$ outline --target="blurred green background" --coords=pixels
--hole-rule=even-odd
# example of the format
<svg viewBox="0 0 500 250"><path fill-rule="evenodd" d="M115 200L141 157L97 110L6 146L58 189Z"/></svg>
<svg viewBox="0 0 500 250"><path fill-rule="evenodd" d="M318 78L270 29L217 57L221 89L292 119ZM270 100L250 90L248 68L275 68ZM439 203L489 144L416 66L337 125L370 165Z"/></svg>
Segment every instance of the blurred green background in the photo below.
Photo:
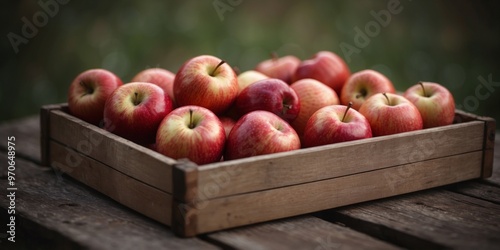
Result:
<svg viewBox="0 0 500 250"><path fill-rule="evenodd" d="M251 69L259 62L268 58L272 50L281 55L291 54L305 60L319 50L331 50L346 60L352 72L370 68L380 71L390 78L398 90L403 90L421 80L441 83L452 91L458 107L467 111L500 119L500 69L499 65L500 43L499 1L413 1L409 0L359 1L306 1L290 0L268 1L235 0L143 1L117 1L21 0L4 2L1 12L2 22L0 108L0 122L38 113L40 105L65 102L68 86L75 76L88 68L104 68L114 72L127 83L138 71L152 67L163 67L175 73L185 60L201 54L210 54L225 59L231 65L243 70ZM372 13L387 13L393 4L397 10L382 26ZM30 38L22 36L26 20L35 24L36 34L31 30ZM358 28L366 34L367 26L370 35L364 45L356 40ZM357 51L349 55L342 51L341 44L355 47ZM12 41L13 36L25 38ZM49 10L43 6L51 3Z"/></svg>

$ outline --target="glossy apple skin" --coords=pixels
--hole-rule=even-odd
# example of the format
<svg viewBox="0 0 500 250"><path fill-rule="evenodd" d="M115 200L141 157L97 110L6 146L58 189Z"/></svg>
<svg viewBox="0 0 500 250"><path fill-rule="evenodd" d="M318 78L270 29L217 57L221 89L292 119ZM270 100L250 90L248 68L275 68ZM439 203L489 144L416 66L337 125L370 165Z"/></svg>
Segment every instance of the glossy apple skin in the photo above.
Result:
<svg viewBox="0 0 500 250"><path fill-rule="evenodd" d="M258 110L251 112L239 119L231 131L226 142L226 148L224 156L224 160L230 160L254 156L300 149L300 140L297 134L287 122L271 112Z"/></svg>
<svg viewBox="0 0 500 250"><path fill-rule="evenodd" d="M378 93L366 100L362 105L359 111L368 121L371 127L373 136L378 136L387 135L411 131L423 129L423 124L421 116L417 108L408 100L402 96L389 93L387 95L390 101L390 104L382 93Z"/></svg>
<svg viewBox="0 0 500 250"><path fill-rule="evenodd" d="M269 77L257 71L251 70L240 73L237 78L239 89L238 95L245 88L250 85L260 80L266 79L270 78Z"/></svg>
<svg viewBox="0 0 500 250"><path fill-rule="evenodd" d="M357 72L350 76L346 82L341 92L341 104L346 105L350 102L354 103L353 104L352 108L359 110L364 101L375 94L380 93L395 93L395 89L391 81L387 77L380 73L376 71L368 69Z"/></svg>
<svg viewBox="0 0 500 250"><path fill-rule="evenodd" d="M301 61L297 57L289 55L290 56L286 56L279 58L273 58L263 61L256 65L255 70L262 73L267 76L271 78L276 78L281 80L288 84L291 84L293 75L295 72Z"/></svg>
<svg viewBox="0 0 500 250"><path fill-rule="evenodd" d="M226 137L223 125L215 114L206 108L191 105L181 107L174 110L164 118L159 127L156 138L156 151L174 159L186 158L199 165L206 164L219 161L222 156L225 144ZM190 129L190 110L192 110L193 123L194 127Z"/></svg>
<svg viewBox="0 0 500 250"><path fill-rule="evenodd" d="M226 62L216 69L213 76L211 74L217 66L222 60L216 57L208 55L201 55L193 58L185 62L178 71L174 80L174 87L173 87L175 99L178 106L194 105L204 107L210 110L216 114L219 114L228 109L235 99L238 93L238 88L237 77L233 69Z"/></svg>
<svg viewBox="0 0 500 250"><path fill-rule="evenodd" d="M68 107L71 114L83 120L92 124L97 125L103 120L103 113L106 100L110 97L114 90L123 84L120 78L110 71L102 69L90 69L79 74L71 83L68 92ZM92 90L92 94L88 92Z"/></svg>
<svg viewBox="0 0 500 250"><path fill-rule="evenodd" d="M230 132L236 123L237 122L233 119L229 117L223 116L219 116L219 120L220 120L223 126L225 131L226 137L228 137Z"/></svg>
<svg viewBox="0 0 500 250"><path fill-rule="evenodd" d="M140 82L134 82L125 84L115 90L105 104L104 113L104 129L132 141L142 145L150 144L155 142L156 132L160 123L165 116L172 111L172 101L164 91L158 86L150 83ZM134 97L137 92L137 99Z"/></svg>
<svg viewBox="0 0 500 250"><path fill-rule="evenodd" d="M306 78L293 83L290 87L295 91L299 98L300 104L300 109L299 113L297 117L291 124L299 136L303 136L304 129L310 117L318 110L326 106L332 105L339 104L339 99L335 91L317 80L311 79Z"/></svg>
<svg viewBox="0 0 500 250"><path fill-rule="evenodd" d="M327 51L321 51L317 53L310 59L302 61L300 65L297 68L294 74L293 79L294 82L300 80L300 79L311 78L315 79L325 84L335 90L337 94L341 93L341 90L345 82L350 75L350 71L347 65L343 59L334 53Z"/></svg>
<svg viewBox="0 0 500 250"><path fill-rule="evenodd" d="M424 128L428 128L448 125L453 123L455 112L455 102L453 96L450 91L440 84L427 82L422 82L425 89L425 95L421 85L417 84L409 88L403 95L406 98L416 106L422 117Z"/></svg>
<svg viewBox="0 0 500 250"><path fill-rule="evenodd" d="M341 142L357 140L372 137L372 133L370 125L367 119L360 113L354 109L350 108L343 119L347 106L341 105L330 105L322 108L315 112L308 121L306 125L303 140L303 147L310 147L324 145Z"/></svg>
<svg viewBox="0 0 500 250"><path fill-rule="evenodd" d="M236 107L242 116L243 115L256 110L265 110L274 113L288 122L292 122L298 115L300 111L300 102L298 96L292 88L281 80L273 78L260 80L245 88L238 96L235 103Z"/></svg>
<svg viewBox="0 0 500 250"><path fill-rule="evenodd" d="M163 89L167 93L171 100L175 103L175 98L173 92L173 85L175 74L165 69L159 68L149 68L151 69L146 69L140 72L132 78L131 82L148 82L157 85Z"/></svg>

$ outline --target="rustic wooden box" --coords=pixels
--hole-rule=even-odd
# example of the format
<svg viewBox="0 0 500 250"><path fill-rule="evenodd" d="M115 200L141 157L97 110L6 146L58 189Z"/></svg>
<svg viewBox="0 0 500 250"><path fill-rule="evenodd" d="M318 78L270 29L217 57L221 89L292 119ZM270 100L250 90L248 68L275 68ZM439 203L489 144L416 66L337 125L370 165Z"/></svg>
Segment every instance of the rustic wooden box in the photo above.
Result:
<svg viewBox="0 0 500 250"><path fill-rule="evenodd" d="M186 160L177 161L117 136L68 114L66 104L45 106L41 108L41 136L42 162L101 192L120 203L164 224L171 226L175 233L181 236L193 236L198 234L317 211L416 191L466 180L492 176L495 129L495 122L492 118L479 117L456 110L455 124L447 126L287 152L198 166Z"/></svg>

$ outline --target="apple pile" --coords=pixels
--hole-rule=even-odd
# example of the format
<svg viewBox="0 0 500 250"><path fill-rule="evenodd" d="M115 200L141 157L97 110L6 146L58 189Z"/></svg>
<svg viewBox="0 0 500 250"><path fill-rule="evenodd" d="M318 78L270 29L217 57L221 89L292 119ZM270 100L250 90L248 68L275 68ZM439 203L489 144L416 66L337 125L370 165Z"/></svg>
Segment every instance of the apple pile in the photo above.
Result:
<svg viewBox="0 0 500 250"><path fill-rule="evenodd" d="M444 87L436 83L420 82L406 90L402 95L397 94L391 81L381 73L367 69L352 74L343 59L330 51L320 51L311 58L303 61L294 56L274 57L257 64L254 70L249 70L237 75L228 63L214 56L203 55L187 60L175 74L167 70L159 68L147 69L134 76L129 83L123 84L122 80L113 73L103 69L92 69L83 72L74 79L69 88L68 97L69 112L79 118L129 140L147 147L175 159L187 158L200 165L214 162L294 150L298 149L392 134L452 124L454 116L455 106L452 94Z"/></svg>

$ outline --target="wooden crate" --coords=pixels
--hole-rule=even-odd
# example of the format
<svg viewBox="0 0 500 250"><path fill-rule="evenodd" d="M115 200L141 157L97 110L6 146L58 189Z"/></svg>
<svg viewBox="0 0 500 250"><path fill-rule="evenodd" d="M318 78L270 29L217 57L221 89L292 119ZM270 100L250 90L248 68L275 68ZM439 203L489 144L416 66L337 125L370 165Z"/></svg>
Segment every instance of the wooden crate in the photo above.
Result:
<svg viewBox="0 0 500 250"><path fill-rule="evenodd" d="M493 119L456 111L455 123L447 126L304 149L199 166L187 160L174 160L87 123L68 114L66 104L44 106L41 110L41 143L43 163L95 189L120 203L164 224L171 226L176 234L186 237L218 230L298 215L421 190L476 178L485 178L491 176L493 162L495 123Z"/></svg>

